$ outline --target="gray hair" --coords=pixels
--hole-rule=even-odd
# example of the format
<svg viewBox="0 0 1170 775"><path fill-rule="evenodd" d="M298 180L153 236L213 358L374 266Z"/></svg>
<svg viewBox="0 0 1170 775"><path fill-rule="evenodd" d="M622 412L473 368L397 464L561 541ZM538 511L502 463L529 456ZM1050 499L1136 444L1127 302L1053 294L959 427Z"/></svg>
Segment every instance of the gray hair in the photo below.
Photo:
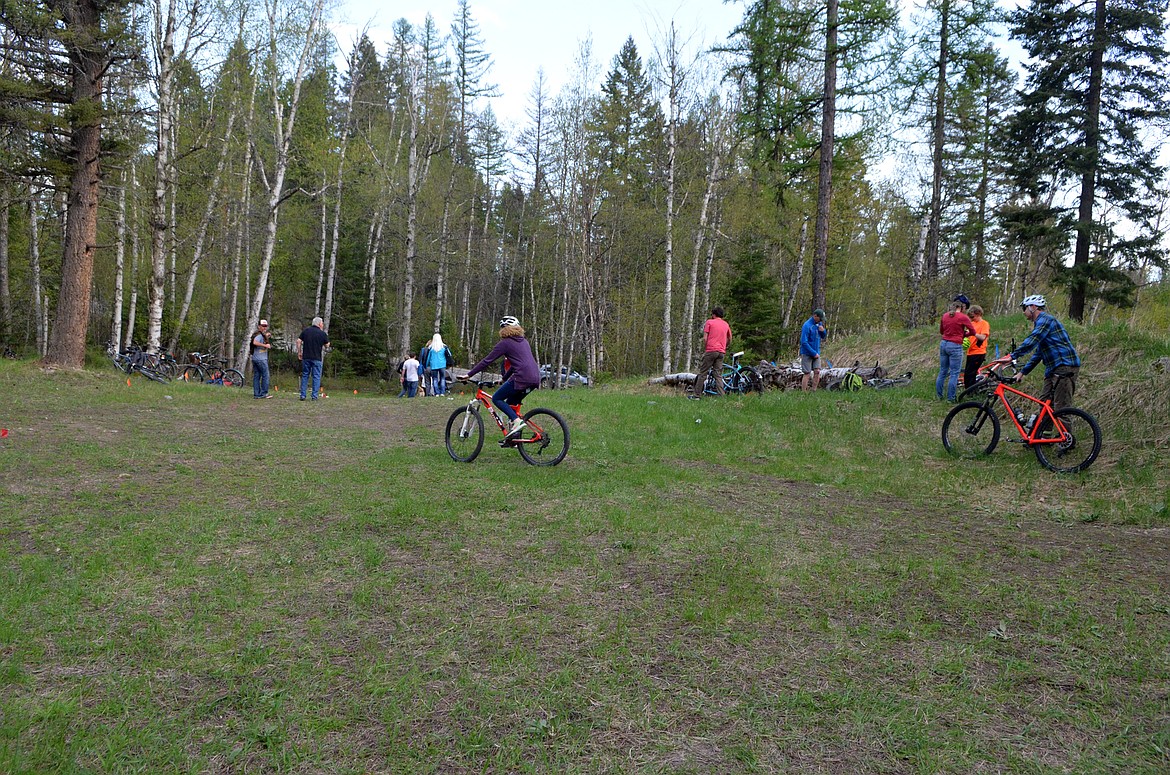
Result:
<svg viewBox="0 0 1170 775"><path fill-rule="evenodd" d="M312 325L320 327L323 327L324 322L321 317L318 316L313 318Z"/></svg>

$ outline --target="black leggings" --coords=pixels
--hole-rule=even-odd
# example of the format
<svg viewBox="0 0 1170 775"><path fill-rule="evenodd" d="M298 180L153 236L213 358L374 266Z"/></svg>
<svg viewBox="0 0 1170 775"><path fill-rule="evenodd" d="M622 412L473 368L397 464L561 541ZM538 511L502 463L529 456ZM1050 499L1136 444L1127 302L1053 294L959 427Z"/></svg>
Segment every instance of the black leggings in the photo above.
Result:
<svg viewBox="0 0 1170 775"><path fill-rule="evenodd" d="M973 355L968 354L964 371L964 389L969 388L975 384L976 376L978 369L984 364L986 357L986 353Z"/></svg>

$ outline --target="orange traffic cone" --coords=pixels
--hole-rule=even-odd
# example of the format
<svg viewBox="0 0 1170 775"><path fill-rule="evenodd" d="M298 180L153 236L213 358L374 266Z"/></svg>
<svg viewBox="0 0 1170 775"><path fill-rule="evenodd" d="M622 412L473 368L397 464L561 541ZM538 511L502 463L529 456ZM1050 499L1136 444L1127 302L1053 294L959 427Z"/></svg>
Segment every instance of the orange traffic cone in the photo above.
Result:
<svg viewBox="0 0 1170 775"><path fill-rule="evenodd" d="M131 386L131 379L128 377L126 381L127 386Z"/></svg>

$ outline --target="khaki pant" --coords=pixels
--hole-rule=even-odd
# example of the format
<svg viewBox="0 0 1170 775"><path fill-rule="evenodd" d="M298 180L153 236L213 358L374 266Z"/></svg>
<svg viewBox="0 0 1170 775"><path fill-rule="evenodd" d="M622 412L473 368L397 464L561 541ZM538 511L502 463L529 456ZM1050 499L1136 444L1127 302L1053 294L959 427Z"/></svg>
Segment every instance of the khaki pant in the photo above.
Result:
<svg viewBox="0 0 1170 775"><path fill-rule="evenodd" d="M703 395L707 372L712 371L715 377L716 390L720 396L725 394L722 377L723 363L725 352L710 351L704 353L699 365L696 378L692 386L692 395L699 396Z"/></svg>
<svg viewBox="0 0 1170 775"><path fill-rule="evenodd" d="M1075 392L1076 380L1079 373L1079 367L1060 366L1053 370L1052 375L1045 378L1043 390L1040 396L1041 400L1051 400L1054 411L1071 405L1072 399Z"/></svg>

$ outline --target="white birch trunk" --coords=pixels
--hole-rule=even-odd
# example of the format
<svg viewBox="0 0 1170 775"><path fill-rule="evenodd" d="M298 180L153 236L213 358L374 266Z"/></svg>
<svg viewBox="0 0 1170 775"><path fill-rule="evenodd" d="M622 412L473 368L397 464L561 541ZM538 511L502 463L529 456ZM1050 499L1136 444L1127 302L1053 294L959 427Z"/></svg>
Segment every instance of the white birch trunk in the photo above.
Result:
<svg viewBox="0 0 1170 775"><path fill-rule="evenodd" d="M44 316L45 300L42 295L42 284L40 258L40 246L39 195L34 194L30 197L29 208L29 247L32 293L34 305L34 314L36 329L36 345L38 356L45 357L47 350L47 329Z"/></svg>
<svg viewBox="0 0 1170 775"><path fill-rule="evenodd" d="M111 340L116 346L121 341L124 285L124 276L127 221L126 223L126 190L127 176L123 168L117 195L117 211L115 226L115 273L114 284Z"/></svg>

